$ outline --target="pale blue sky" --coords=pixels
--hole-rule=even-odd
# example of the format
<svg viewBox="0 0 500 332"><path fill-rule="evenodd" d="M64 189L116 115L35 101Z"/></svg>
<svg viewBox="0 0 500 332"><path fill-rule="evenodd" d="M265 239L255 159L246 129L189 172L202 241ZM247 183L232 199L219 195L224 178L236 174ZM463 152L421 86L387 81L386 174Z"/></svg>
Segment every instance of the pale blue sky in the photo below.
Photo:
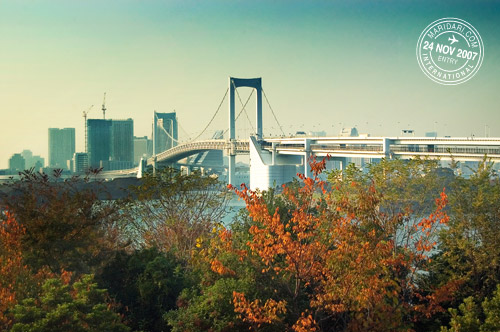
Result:
<svg viewBox="0 0 500 332"><path fill-rule="evenodd" d="M500 136L500 1L494 1L202 1L96 1L0 0L0 140L0 168L7 167L7 159L14 153L28 149L47 158L47 133L49 127L76 127L77 151L83 151L83 110L94 104L91 117L101 117L100 107L103 92L107 92L107 118L134 118L136 136L149 135L153 111L168 112L176 109L181 126L192 136L208 123L226 90L229 77L263 77L263 85L278 118L287 133L299 130L324 130L333 135L342 127L357 125L359 131L379 135L397 135L401 128L410 126L419 136L436 128L439 134L456 136L483 135L487 124L492 136ZM480 33L486 47L483 66L472 80L458 86L442 86L428 79L420 70L415 55L415 47L421 31L431 22L442 17L458 17L471 23ZM227 103L214 121L213 130L227 127ZM278 133L273 117L267 113L264 118L264 133ZM246 98L250 90L241 89L242 98Z"/></svg>

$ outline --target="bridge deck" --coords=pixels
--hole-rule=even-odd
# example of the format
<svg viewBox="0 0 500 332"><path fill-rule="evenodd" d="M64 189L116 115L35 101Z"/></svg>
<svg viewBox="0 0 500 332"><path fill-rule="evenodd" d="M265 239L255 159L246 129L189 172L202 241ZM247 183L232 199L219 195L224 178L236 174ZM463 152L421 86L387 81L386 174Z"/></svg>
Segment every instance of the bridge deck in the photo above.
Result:
<svg viewBox="0 0 500 332"><path fill-rule="evenodd" d="M334 137L280 137L278 138L266 138L260 142L262 148L269 151L275 149L278 154L287 155L305 155L310 153L320 156L363 158L393 158L410 159L418 156L436 159L454 159L458 161L481 161L485 156L492 161L500 161L500 138L452 137ZM156 163L172 163L194 154L209 150L222 150L230 154L249 154L249 140L235 140L231 142L224 140L205 140L182 144L156 155ZM138 168L125 170L103 172L99 177L126 177L137 173ZM154 158L149 158L147 162L150 166L155 162Z"/></svg>
<svg viewBox="0 0 500 332"><path fill-rule="evenodd" d="M299 155L310 152L322 156L329 154L333 156L346 157L380 158L384 157L395 158L410 158L418 156L423 156L431 158L454 158L458 160L480 160L486 155L493 160L500 160L500 138L472 138L468 137L462 138L457 137L453 138L405 137L282 137L278 138L267 138L261 141L261 147L270 151L274 148L278 154L286 154ZM248 140L235 140L230 142L226 140L206 140L182 144L156 155L156 162L175 162L190 155L210 150L223 150L230 154L249 153L249 145ZM149 158L148 164L153 164L155 158Z"/></svg>

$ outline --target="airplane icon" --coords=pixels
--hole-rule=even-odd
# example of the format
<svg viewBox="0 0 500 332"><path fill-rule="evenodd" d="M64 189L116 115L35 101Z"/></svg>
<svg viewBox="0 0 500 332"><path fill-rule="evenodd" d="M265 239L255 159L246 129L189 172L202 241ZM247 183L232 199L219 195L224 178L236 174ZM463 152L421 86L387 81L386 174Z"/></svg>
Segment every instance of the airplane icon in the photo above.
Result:
<svg viewBox="0 0 500 332"><path fill-rule="evenodd" d="M451 41L451 45L452 45L457 42L459 41L454 37L456 36L452 35L452 38L448 38L449 41Z"/></svg>

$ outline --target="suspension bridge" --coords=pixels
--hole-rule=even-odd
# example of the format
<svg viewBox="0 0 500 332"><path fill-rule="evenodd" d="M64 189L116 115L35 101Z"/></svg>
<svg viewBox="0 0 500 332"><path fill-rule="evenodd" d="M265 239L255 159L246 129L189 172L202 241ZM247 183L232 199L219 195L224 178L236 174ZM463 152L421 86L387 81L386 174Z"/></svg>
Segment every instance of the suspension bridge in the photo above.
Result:
<svg viewBox="0 0 500 332"><path fill-rule="evenodd" d="M228 159L227 171L228 175L227 182L234 185L239 185L235 179L236 156L240 154L250 154L250 188L266 189L274 185L279 185L290 181L299 173L311 176L308 161L313 156L323 157L328 155L342 170L354 158L362 158L369 161L384 158L411 159L417 157L445 160L464 161L482 161L486 155L490 161L500 161L500 138L418 137L286 137L276 115L262 87L262 78L238 78L230 77L228 87L216 111L201 133L186 142L179 142L166 128L162 128L171 139L176 141L176 145L164 151L154 152L152 157L135 169L118 171L103 172L103 176L129 176L142 173L147 166L151 166L155 169L164 165L171 165L187 157L208 151L223 151ZM256 97L255 127L247 139L236 139L236 123L243 113L251 124L246 107L254 93ZM200 139L220 112L227 97L229 97L228 105L228 127L218 139ZM263 97L281 132L280 137L263 137ZM244 103L238 92L239 87L251 87L252 91ZM241 110L236 115L236 96L241 104Z"/></svg>

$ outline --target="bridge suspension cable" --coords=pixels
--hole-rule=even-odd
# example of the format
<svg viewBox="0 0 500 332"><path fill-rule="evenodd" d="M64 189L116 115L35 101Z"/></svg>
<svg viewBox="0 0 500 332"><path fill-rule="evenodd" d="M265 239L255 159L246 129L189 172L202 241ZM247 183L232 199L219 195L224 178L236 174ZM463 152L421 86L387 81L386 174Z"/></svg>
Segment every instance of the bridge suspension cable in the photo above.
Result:
<svg viewBox="0 0 500 332"><path fill-rule="evenodd" d="M174 138L165 128L163 125L161 127L168 137L177 143L179 143L179 140Z"/></svg>
<svg viewBox="0 0 500 332"><path fill-rule="evenodd" d="M180 122L178 122L178 124L179 128L183 131L187 138L188 143L190 140L191 142L190 136L189 138L189 133L183 128Z"/></svg>
<svg viewBox="0 0 500 332"><path fill-rule="evenodd" d="M250 100L255 90L253 88L245 103L243 106L243 107L238 114L235 119L236 122L245 109L246 106ZM229 128L227 128L223 133L224 136L229 130ZM247 116L248 118L248 115Z"/></svg>
<svg viewBox="0 0 500 332"><path fill-rule="evenodd" d="M242 108L234 120L237 121L243 112L244 112L250 125L255 132L256 130L252 123L246 110L246 107L252 96L254 92L253 88L244 104L241 97L233 81L232 83L234 87ZM217 109L212 117L208 123L201 132L197 136L192 139L188 138L188 143L195 141L204 134L215 118L219 112L226 98L229 91L228 87L222 99L219 104ZM273 109L269 101L264 89L262 89L263 94L267 104L268 105L275 120L279 127L282 134L285 135L282 126L279 122ZM176 139L162 126L162 128L168 137L174 141L178 143L180 140ZM224 136L229 130L229 127L223 133Z"/></svg>
<svg viewBox="0 0 500 332"><path fill-rule="evenodd" d="M285 136L285 134L283 130L281 125L278 120L273 109L270 104L264 89L262 89L262 91L264 95L266 101L272 113L274 118L278 125L283 136Z"/></svg>
<svg viewBox="0 0 500 332"><path fill-rule="evenodd" d="M192 142L198 139L207 129L213 121L220 110L221 107L223 103L227 96L229 89L228 87L215 113L207 125L198 136L197 136L192 140L190 141Z"/></svg>
<svg viewBox="0 0 500 332"><path fill-rule="evenodd" d="M250 120L246 111L246 106L251 98L255 90L253 88L252 90L245 103L246 104L242 104L242 108L235 119L236 122L240 116L244 111L247 117L247 119L250 123ZM241 99L240 97L240 101L241 103Z"/></svg>

